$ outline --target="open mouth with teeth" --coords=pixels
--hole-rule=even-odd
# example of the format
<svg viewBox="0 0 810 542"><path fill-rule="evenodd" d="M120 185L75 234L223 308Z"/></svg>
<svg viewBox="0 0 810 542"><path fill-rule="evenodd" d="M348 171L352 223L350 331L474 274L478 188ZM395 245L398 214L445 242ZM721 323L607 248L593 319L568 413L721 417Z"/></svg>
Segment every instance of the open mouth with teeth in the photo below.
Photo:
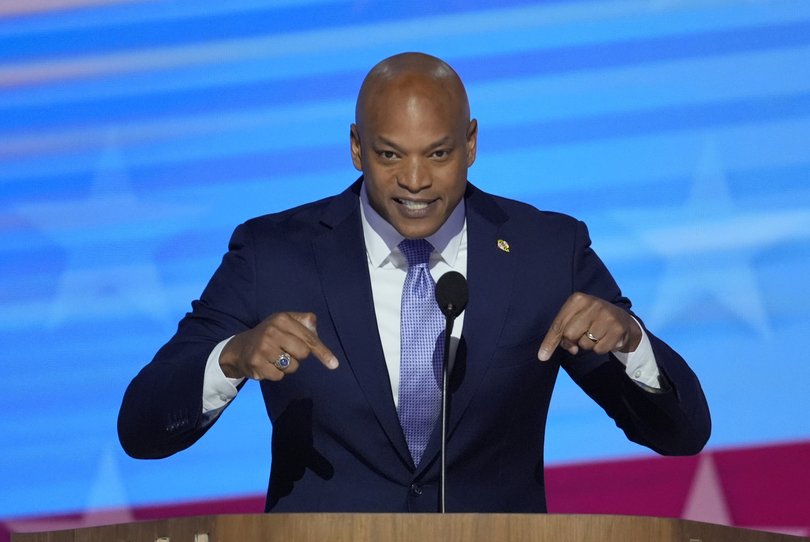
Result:
<svg viewBox="0 0 810 542"><path fill-rule="evenodd" d="M402 216L406 218L417 219L425 218L430 214L434 203L438 200L412 200L408 199L394 198L394 200L397 204L397 207Z"/></svg>
<svg viewBox="0 0 810 542"><path fill-rule="evenodd" d="M431 202L429 201L417 201L395 198L395 201L399 204L403 206L409 211L421 211L427 209Z"/></svg>

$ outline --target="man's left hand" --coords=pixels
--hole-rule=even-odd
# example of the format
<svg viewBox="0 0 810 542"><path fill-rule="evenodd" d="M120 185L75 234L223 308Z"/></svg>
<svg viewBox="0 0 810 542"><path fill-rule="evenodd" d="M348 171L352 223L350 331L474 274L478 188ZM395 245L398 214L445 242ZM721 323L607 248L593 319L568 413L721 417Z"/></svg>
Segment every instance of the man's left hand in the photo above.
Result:
<svg viewBox="0 0 810 542"><path fill-rule="evenodd" d="M579 292L575 292L566 301L553 321L539 349L538 359L542 361L549 360L558 346L575 356L580 350L591 351L601 354L613 351L632 352L638 347L642 337L640 326L626 311L602 299Z"/></svg>

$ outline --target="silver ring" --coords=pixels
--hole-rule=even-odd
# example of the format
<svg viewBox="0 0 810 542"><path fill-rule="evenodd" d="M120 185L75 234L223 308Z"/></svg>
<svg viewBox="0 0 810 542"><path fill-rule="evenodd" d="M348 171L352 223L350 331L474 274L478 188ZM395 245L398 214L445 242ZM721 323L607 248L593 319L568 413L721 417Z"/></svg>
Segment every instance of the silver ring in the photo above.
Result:
<svg viewBox="0 0 810 542"><path fill-rule="evenodd" d="M289 353L283 351L276 360L272 362L273 364L278 370L283 371L289 367L291 361L291 357Z"/></svg>
<svg viewBox="0 0 810 542"><path fill-rule="evenodd" d="M599 338L598 338L591 333L589 329L588 331L586 331L585 335L587 338L595 343L599 341Z"/></svg>

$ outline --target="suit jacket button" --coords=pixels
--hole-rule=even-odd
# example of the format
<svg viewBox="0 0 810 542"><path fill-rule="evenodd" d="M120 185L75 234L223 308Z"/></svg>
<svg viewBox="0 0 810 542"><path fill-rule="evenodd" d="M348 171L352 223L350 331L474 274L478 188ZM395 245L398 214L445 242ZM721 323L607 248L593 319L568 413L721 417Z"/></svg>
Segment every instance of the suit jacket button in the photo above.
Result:
<svg viewBox="0 0 810 542"><path fill-rule="evenodd" d="M411 484L410 489L411 493L416 496L420 496L422 494L423 490L421 486L417 484Z"/></svg>

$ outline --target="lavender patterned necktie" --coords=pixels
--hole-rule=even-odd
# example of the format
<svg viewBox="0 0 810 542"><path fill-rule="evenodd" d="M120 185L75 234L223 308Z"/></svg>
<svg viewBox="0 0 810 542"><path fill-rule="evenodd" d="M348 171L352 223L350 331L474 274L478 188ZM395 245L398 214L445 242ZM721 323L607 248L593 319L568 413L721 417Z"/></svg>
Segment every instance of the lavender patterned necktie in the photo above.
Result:
<svg viewBox="0 0 810 542"><path fill-rule="evenodd" d="M398 414L414 464L418 466L439 413L441 397L440 390L444 319L435 300L435 283L429 271L429 260L433 247L425 239L413 240L406 239L398 245L408 261L408 269L402 293L401 312L401 357Z"/></svg>

